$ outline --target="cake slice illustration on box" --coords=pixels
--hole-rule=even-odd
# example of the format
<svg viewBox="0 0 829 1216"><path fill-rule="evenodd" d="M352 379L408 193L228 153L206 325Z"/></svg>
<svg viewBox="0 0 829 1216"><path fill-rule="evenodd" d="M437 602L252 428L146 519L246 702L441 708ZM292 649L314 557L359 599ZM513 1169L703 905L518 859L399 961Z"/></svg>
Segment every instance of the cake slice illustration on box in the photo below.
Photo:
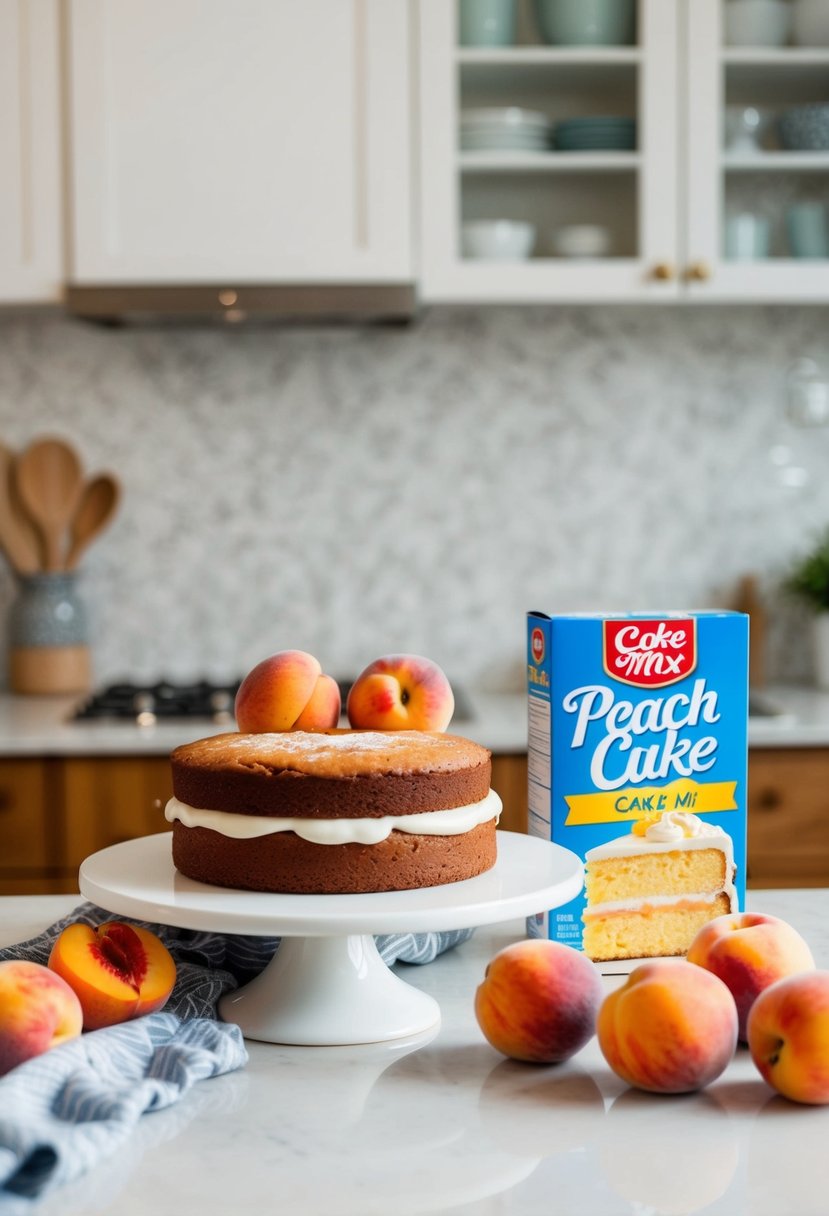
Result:
<svg viewBox="0 0 829 1216"><path fill-rule="evenodd" d="M732 838L723 829L691 813L671 811L650 819L635 820L630 832L587 851L585 858L585 891L587 903L583 916L583 949L593 961L684 955L698 930L712 918L738 910Z"/></svg>

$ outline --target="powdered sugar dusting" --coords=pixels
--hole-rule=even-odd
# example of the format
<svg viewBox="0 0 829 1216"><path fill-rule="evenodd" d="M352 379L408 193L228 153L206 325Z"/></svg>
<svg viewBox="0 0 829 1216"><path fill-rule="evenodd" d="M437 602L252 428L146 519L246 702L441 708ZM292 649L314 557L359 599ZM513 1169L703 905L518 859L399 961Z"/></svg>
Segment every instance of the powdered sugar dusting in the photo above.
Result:
<svg viewBox="0 0 829 1216"><path fill-rule="evenodd" d="M311 732L295 731L255 734L228 733L196 741L177 750L179 758L196 762L257 766L323 776L351 776L391 773L399 774L415 771L453 771L487 761L488 750L458 736L435 732L407 731L372 731L334 730L330 732Z"/></svg>

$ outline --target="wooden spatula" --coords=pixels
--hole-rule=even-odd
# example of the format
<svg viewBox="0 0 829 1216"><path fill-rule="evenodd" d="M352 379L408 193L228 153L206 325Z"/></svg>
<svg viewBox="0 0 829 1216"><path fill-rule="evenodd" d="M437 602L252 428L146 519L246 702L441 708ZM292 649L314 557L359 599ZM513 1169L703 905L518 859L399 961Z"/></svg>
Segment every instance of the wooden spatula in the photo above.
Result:
<svg viewBox="0 0 829 1216"><path fill-rule="evenodd" d="M65 564L67 570L73 569L81 555L94 538L108 525L115 513L119 504L121 491L119 482L112 474L102 473L93 477L84 485L70 525L70 542Z"/></svg>
<svg viewBox="0 0 829 1216"><path fill-rule="evenodd" d="M41 566L41 553L38 536L31 521L21 510L17 502L12 483L12 466L15 456L11 449L0 443L0 546L12 567L18 574L27 575L35 573Z"/></svg>
<svg viewBox="0 0 829 1216"><path fill-rule="evenodd" d="M17 457L14 463L17 490L23 506L42 537L45 557L44 566L47 571L57 571L63 567L63 552L69 523L74 513L82 484L83 476L80 460L74 449L61 439L45 437L35 441Z"/></svg>

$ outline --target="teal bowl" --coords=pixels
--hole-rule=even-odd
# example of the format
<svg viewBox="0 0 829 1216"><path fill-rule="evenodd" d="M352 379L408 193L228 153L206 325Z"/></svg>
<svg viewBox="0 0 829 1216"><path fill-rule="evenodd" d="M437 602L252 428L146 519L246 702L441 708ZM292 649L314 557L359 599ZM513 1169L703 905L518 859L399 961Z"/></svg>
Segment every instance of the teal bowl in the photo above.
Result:
<svg viewBox="0 0 829 1216"><path fill-rule="evenodd" d="M553 45L631 45L635 38L635 0L535 0L535 14L539 32L544 42Z"/></svg>

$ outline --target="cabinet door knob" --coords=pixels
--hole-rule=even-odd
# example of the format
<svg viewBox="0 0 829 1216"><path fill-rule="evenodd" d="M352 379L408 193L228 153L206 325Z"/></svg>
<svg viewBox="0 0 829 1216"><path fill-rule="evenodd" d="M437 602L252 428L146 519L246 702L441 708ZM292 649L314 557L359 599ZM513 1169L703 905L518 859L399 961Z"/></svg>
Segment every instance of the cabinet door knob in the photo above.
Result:
<svg viewBox="0 0 829 1216"><path fill-rule="evenodd" d="M704 260L698 260L689 265L686 272L686 278L690 281L697 281L701 282L710 280L712 274L710 266Z"/></svg>
<svg viewBox="0 0 829 1216"><path fill-rule="evenodd" d="M765 811L773 811L778 809L782 806L783 800L780 790L770 786L765 786L759 791L756 802L757 809Z"/></svg>
<svg viewBox="0 0 829 1216"><path fill-rule="evenodd" d="M651 278L658 281L669 281L675 278L675 268L669 261L662 261L657 263L652 267L651 274Z"/></svg>

